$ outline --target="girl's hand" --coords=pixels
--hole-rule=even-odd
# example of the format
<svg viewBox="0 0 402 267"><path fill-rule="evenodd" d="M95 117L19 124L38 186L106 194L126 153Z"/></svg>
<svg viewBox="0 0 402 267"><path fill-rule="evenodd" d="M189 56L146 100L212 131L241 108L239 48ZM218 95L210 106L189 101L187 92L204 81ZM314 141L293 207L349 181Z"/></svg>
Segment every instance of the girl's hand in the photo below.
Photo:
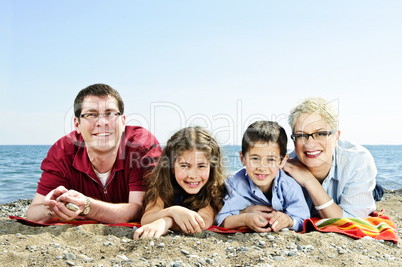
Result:
<svg viewBox="0 0 402 267"><path fill-rule="evenodd" d="M166 234L170 227L169 223L168 223L167 219L163 218L161 218L151 223L144 225L135 231L134 234L133 238L136 239L148 237L159 237L165 234Z"/></svg>
<svg viewBox="0 0 402 267"><path fill-rule="evenodd" d="M248 213L247 213L245 220L246 224L248 227L256 232L270 232L271 230L269 223L269 214Z"/></svg>
<svg viewBox="0 0 402 267"><path fill-rule="evenodd" d="M272 216L269 222L271 225L271 229L275 232L277 232L284 228L293 226L293 219L288 215L282 212L278 211L275 211L271 213Z"/></svg>
<svg viewBox="0 0 402 267"><path fill-rule="evenodd" d="M175 206L168 208L171 209L170 213L174 220L176 224L180 227L183 232L187 234L190 233L200 233L205 226L204 220L202 218L197 212L188 209L184 207L178 206Z"/></svg>
<svg viewBox="0 0 402 267"><path fill-rule="evenodd" d="M283 168L283 170L296 180L299 184L301 186L305 188L309 182L314 181L316 182L316 178L314 176L307 168L307 167L298 160L294 159L288 159L288 160Z"/></svg>

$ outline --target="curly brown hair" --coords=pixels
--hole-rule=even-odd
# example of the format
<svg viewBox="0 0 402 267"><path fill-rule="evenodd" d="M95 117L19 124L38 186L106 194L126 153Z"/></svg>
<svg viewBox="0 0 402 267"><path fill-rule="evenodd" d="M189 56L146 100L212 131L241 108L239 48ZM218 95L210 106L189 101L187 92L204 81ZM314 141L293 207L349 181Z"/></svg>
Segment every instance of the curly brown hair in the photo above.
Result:
<svg viewBox="0 0 402 267"><path fill-rule="evenodd" d="M224 181L225 177L222 162L222 155L220 147L216 141L206 130L201 127L189 127L181 129L177 132L169 139L155 168L152 174L146 178L147 190L144 198L143 209L152 202L154 206L159 196L163 200L165 208L175 205L177 196L183 196L183 201L179 204L191 210L197 211L209 205L213 208L215 215L219 212L222 206L222 200L225 193ZM177 182L174 173L174 164L177 158L184 152L196 150L204 152L206 157L209 161L211 166L209 178L204 187L196 194L187 194L180 186Z"/></svg>

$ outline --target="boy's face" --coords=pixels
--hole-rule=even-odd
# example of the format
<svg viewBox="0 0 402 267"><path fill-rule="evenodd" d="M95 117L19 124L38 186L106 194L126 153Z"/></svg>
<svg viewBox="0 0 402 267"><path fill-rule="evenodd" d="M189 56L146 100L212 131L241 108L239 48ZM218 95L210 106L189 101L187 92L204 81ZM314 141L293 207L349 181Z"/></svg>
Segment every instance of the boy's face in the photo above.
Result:
<svg viewBox="0 0 402 267"><path fill-rule="evenodd" d="M249 148L249 151L244 155L240 151L240 155L242 163L246 168L247 173L254 183L259 187L262 192L266 193L272 188L272 184L274 179L278 173L280 168L284 166L287 160L288 155L281 161L280 154L280 150L278 144L270 142L256 142L254 146Z"/></svg>

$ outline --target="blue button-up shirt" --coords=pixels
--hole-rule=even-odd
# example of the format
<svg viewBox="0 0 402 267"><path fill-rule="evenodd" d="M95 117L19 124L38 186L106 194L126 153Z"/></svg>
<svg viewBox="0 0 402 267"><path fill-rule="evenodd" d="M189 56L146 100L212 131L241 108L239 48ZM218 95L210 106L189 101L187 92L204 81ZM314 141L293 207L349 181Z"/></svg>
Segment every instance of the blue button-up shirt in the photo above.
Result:
<svg viewBox="0 0 402 267"><path fill-rule="evenodd" d="M343 217L367 218L370 213L376 209L375 202L372 193L376 184L376 178L377 171L373 157L367 149L361 146L345 140L339 140L333 156L333 162L329 173L323 181L322 185L324 189L333 200L337 204L343 209ZM318 213L314 207L311 199L307 192L306 199L311 211L311 217L318 217ZM289 156L296 159L294 150Z"/></svg>
<svg viewBox="0 0 402 267"><path fill-rule="evenodd" d="M274 210L284 212L293 218L293 226L290 228L298 231L302 230L304 219L309 218L310 213L304 197L302 189L300 186L294 179L287 175L280 169L277 176L275 177L272 189L272 201L269 201L262 191L258 188L247 174L246 169L244 168L228 178L225 183L228 192L224 199L224 204L221 210L217 216L217 224L221 225L225 218L231 215L238 215L240 211L251 205L264 205L272 207Z"/></svg>

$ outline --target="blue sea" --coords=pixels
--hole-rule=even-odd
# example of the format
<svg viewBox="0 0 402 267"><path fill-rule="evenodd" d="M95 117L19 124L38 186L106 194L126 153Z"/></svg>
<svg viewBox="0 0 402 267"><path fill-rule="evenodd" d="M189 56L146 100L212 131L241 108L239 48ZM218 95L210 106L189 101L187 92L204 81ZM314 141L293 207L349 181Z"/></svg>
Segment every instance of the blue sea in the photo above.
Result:
<svg viewBox="0 0 402 267"><path fill-rule="evenodd" d="M0 204L9 203L21 199L32 199L35 194L38 181L41 175L40 165L43 159L45 158L50 145L0 145ZM402 189L402 145L367 145L366 147L373 155L378 171L377 180L384 188L392 190L398 189ZM225 146L223 150L227 160L225 164L231 173L241 167L238 151L240 151L240 146Z"/></svg>

